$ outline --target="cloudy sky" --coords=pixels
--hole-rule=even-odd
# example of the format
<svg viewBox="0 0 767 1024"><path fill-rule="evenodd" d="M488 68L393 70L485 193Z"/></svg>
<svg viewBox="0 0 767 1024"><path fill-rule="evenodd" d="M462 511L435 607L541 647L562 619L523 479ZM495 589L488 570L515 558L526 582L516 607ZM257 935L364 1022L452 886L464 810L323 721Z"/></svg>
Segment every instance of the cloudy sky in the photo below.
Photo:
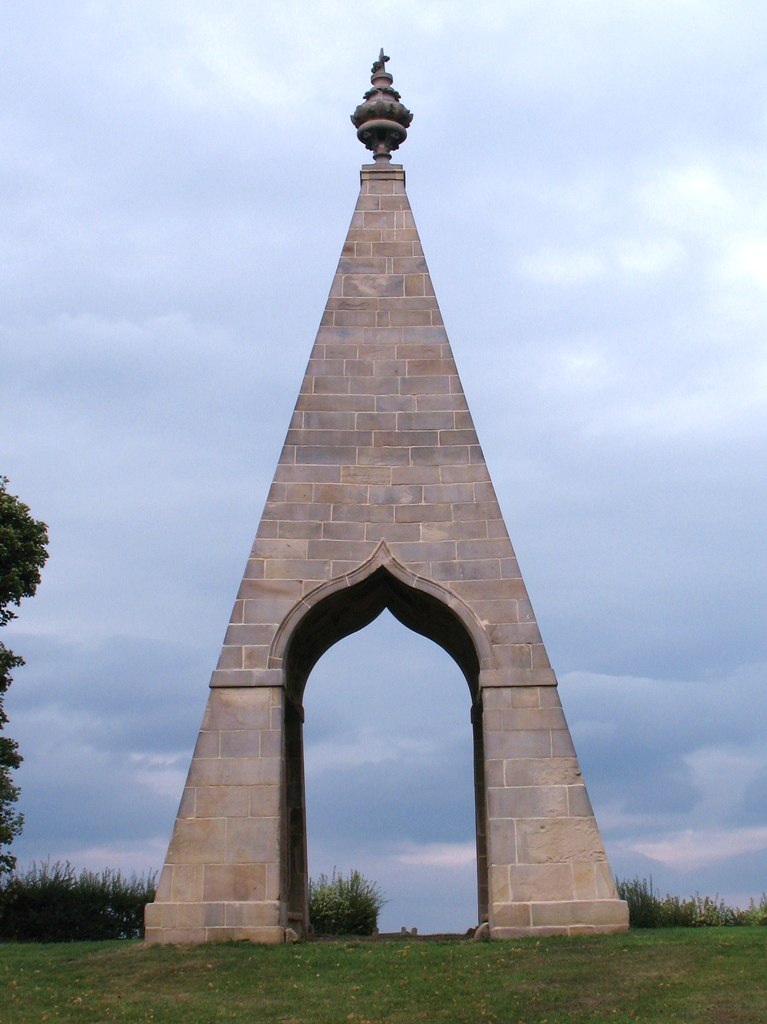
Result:
<svg viewBox="0 0 767 1024"><path fill-rule="evenodd" d="M650 877L664 891L718 893L741 904L767 888L767 620L764 509L767 504L767 7L755 0L478 0L391 0L383 9L342 0L130 0L7 0L0 11L0 246L0 472L50 529L50 556L42 586L4 637L25 658L6 703L25 761L18 775L27 827L14 848L22 865L47 858L140 871L161 867L219 648L357 195L359 165L368 158L347 118L368 86L370 63L384 45L396 85L416 119L399 157L462 380L547 646L613 869L621 877ZM311 871L359 867L387 891L383 927L464 930L476 918L468 689L445 653L385 617L327 653L308 683L306 728Z"/></svg>

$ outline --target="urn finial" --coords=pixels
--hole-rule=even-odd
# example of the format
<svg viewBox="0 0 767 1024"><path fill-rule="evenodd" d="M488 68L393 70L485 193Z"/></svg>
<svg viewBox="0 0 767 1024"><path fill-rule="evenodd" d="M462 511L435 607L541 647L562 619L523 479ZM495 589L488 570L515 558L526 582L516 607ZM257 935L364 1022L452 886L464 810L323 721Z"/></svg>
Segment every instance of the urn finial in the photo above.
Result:
<svg viewBox="0 0 767 1024"><path fill-rule="evenodd" d="M391 160L391 152L396 150L405 139L414 115L400 101L400 94L392 87L393 77L385 68L389 58L381 47L378 59L373 63L371 71L371 87L364 95L364 99L351 116L351 121L357 129L357 137L373 154L374 162L387 162Z"/></svg>

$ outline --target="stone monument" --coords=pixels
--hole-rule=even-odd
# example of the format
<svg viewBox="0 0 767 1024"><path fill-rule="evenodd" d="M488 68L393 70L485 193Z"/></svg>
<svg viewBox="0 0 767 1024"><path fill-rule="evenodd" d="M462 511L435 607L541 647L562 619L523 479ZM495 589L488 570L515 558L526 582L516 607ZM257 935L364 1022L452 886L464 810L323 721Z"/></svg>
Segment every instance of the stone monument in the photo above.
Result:
<svg viewBox="0 0 767 1024"><path fill-rule="evenodd" d="M405 138L413 116L402 104L382 52L372 68L371 85L351 119L374 161L362 167L360 192L272 485L233 608L154 903L146 908L146 941L185 944L238 938L273 944L308 932L306 839L302 733L304 687L314 665L328 648L388 609L400 622L444 647L461 668L472 696L479 921L490 938L623 931L628 925L627 905L619 900L558 696L557 687L469 412L405 190L405 171L390 158Z"/></svg>

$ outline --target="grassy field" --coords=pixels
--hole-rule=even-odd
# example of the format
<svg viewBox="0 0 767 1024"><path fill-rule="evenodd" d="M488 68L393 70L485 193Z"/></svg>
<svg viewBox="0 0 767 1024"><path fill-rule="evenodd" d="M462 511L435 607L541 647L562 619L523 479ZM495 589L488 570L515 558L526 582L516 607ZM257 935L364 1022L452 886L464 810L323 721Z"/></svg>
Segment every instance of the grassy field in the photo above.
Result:
<svg viewBox="0 0 767 1024"><path fill-rule="evenodd" d="M580 1024L586 1022L681 1024L763 1024L767 1021L767 927L741 928L642 930L620 936L568 939L522 940L496 943L395 941L374 943L328 942L269 948L237 943L192 948L146 947L139 942L0 945L0 1024L147 1022L158 1024L213 1024L219 1022L306 1024L415 1024Z"/></svg>

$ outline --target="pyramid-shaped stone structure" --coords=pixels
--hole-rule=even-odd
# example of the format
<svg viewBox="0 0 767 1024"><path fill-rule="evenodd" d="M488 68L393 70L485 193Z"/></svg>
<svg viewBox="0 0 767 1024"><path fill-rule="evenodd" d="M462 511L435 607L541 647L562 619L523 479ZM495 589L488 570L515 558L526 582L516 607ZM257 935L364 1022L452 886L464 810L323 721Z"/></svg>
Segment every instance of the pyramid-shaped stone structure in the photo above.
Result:
<svg viewBox="0 0 767 1024"><path fill-rule="evenodd" d="M547 657L464 395L405 190L405 170L386 158L404 137L411 114L399 103L382 55L373 68L372 88L357 113L360 136L377 158L362 168L360 193L272 485L232 613L154 905L147 907L146 935L149 942L194 942L242 938L271 943L308 932L307 879L302 739L302 695L310 670L325 650L388 608L405 625L433 639L454 657L466 677L473 703L479 920L492 937L625 930L627 907L618 898Z"/></svg>

